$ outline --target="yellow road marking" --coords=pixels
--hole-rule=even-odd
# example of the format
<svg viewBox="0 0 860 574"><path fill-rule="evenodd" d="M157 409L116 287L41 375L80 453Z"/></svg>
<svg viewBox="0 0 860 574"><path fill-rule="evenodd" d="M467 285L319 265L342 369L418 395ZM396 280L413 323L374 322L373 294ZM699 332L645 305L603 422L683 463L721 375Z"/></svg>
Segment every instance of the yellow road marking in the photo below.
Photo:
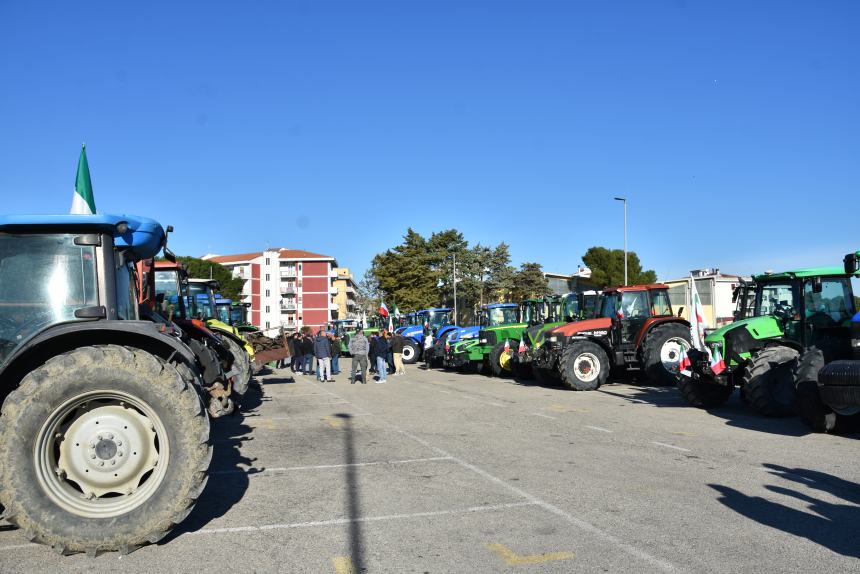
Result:
<svg viewBox="0 0 860 574"><path fill-rule="evenodd" d="M326 422L329 426L335 429L340 429L343 425L343 419L332 416L325 416L322 420Z"/></svg>
<svg viewBox="0 0 860 574"><path fill-rule="evenodd" d="M576 555L571 552L558 552L530 555L519 555L504 545L495 543L493 544L488 544L487 547L501 558L507 565L512 566L534 564L540 564L553 561L558 561L572 558Z"/></svg>
<svg viewBox="0 0 860 574"><path fill-rule="evenodd" d="M332 559L336 574L357 574L357 569L356 569L351 557L347 556L340 556Z"/></svg>
<svg viewBox="0 0 860 574"><path fill-rule="evenodd" d="M553 404L546 409L559 413L570 412L575 412L586 413L591 412L587 409L573 408L563 405L557 404Z"/></svg>

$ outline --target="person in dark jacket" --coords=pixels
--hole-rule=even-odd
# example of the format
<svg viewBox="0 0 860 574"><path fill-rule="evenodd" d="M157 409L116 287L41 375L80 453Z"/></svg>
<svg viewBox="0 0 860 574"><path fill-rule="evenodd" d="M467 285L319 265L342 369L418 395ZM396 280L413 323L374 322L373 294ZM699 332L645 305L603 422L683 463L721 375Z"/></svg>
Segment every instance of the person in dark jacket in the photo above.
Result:
<svg viewBox="0 0 860 574"><path fill-rule="evenodd" d="M319 366L319 371L318 380L321 382L332 382L331 371L331 354L332 352L331 343L324 330L320 330L313 342L313 351Z"/></svg>
<svg viewBox="0 0 860 574"><path fill-rule="evenodd" d="M312 374L313 370L313 341L310 334L303 334L300 345L303 357L302 372L306 375Z"/></svg>
<svg viewBox="0 0 860 574"><path fill-rule="evenodd" d="M368 338L369 342L369 352L368 356L369 362L369 372L373 374L377 372L376 365L376 350L375 342L379 335L378 333L371 333Z"/></svg>
<svg viewBox="0 0 860 574"><path fill-rule="evenodd" d="M333 333L331 337L332 357L332 362L331 367L332 371L332 375L337 375L340 373L339 364L339 358L341 354L341 340L337 333Z"/></svg>
<svg viewBox="0 0 860 574"><path fill-rule="evenodd" d="M388 340L389 334L384 330L375 340L373 346L377 369L378 377L377 383L383 383L387 381L387 359L389 352L389 344Z"/></svg>

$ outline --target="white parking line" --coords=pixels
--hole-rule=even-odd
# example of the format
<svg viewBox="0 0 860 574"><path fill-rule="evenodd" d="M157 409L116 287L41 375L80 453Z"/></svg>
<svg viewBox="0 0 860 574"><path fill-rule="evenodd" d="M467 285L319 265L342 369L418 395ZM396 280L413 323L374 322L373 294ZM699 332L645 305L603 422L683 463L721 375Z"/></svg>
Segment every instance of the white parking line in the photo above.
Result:
<svg viewBox="0 0 860 574"><path fill-rule="evenodd" d="M652 444L658 445L664 447L680 451L687 452L691 452L691 450L689 449L684 448L660 442L654 441L652 441Z"/></svg>
<svg viewBox="0 0 860 574"><path fill-rule="evenodd" d="M436 511L350 518L345 518L299 523L271 524L267 525L202 529L195 532L189 532L187 535L213 534L278 530L347 524L361 522L371 522L440 516L458 514L464 514L496 511L514 508L533 506L534 502L527 501L502 504Z"/></svg>
<svg viewBox="0 0 860 574"><path fill-rule="evenodd" d="M250 472L254 469L234 469L215 471L209 472L212 475L249 474L249 476L259 476L268 473L273 473L303 470L330 469L353 467L361 467L383 465L391 465L424 462L451 460L450 457L441 457L437 457L383 461L378 461L359 463L355 463L324 465L301 466L277 468L267 468L257 472Z"/></svg>
<svg viewBox="0 0 860 574"><path fill-rule="evenodd" d="M490 481L507 489L524 498L530 502L564 519L569 523L610 543L629 554L649 563L665 572L672 572L676 570L672 564L659 558L655 557L640 549L623 541L611 534L602 530L588 522L575 516L520 489L476 466L466 462L414 435L400 429L395 430L443 456L450 456L452 460Z"/></svg>
<svg viewBox="0 0 860 574"><path fill-rule="evenodd" d="M540 413L531 413L533 417L534 416L550 419L553 420L556 420L556 417Z"/></svg>
<svg viewBox="0 0 860 574"><path fill-rule="evenodd" d="M610 430L605 428L594 426L589 425L585 425L585 428L587 428L598 431L607 433L611 433L614 432Z"/></svg>

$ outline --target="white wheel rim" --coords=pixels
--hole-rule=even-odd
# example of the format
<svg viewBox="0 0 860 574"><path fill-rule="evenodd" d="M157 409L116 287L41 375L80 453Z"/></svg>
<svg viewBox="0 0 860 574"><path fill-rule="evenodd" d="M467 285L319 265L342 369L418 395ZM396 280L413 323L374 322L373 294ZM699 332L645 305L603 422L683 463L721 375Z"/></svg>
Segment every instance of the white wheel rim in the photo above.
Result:
<svg viewBox="0 0 860 574"><path fill-rule="evenodd" d="M684 339L677 337L671 337L662 346L660 352L660 359L663 366L667 371L675 373L679 371L680 358L682 350L686 351L690 349L690 344Z"/></svg>
<svg viewBox="0 0 860 574"><path fill-rule="evenodd" d="M411 360L414 356L415 353L413 348L412 347L407 345L403 347L402 354L402 359L405 360Z"/></svg>
<svg viewBox="0 0 860 574"><path fill-rule="evenodd" d="M166 430L160 419L148 405L126 393L110 390L89 392L68 400L52 412L37 434L34 453L38 482L49 497L62 508L76 515L91 518L115 517L128 512L146 502L163 481L168 464L169 442Z"/></svg>
<svg viewBox="0 0 860 574"><path fill-rule="evenodd" d="M578 379L584 382L591 382L597 379L600 374L601 368L600 362L594 354L590 353L582 353L574 359L574 371Z"/></svg>

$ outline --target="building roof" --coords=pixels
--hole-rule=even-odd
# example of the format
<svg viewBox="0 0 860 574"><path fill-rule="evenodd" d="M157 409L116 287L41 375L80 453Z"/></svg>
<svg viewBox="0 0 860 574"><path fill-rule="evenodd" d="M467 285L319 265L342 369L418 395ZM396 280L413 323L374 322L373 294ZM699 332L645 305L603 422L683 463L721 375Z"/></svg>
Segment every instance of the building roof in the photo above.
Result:
<svg viewBox="0 0 860 574"><path fill-rule="evenodd" d="M283 248L266 250L269 252L279 251L279 259L290 260L329 260L334 261L334 257L315 253L303 250ZM218 263L224 264L245 262L263 256L264 251L257 252L245 253L230 255L205 255L204 259Z"/></svg>

